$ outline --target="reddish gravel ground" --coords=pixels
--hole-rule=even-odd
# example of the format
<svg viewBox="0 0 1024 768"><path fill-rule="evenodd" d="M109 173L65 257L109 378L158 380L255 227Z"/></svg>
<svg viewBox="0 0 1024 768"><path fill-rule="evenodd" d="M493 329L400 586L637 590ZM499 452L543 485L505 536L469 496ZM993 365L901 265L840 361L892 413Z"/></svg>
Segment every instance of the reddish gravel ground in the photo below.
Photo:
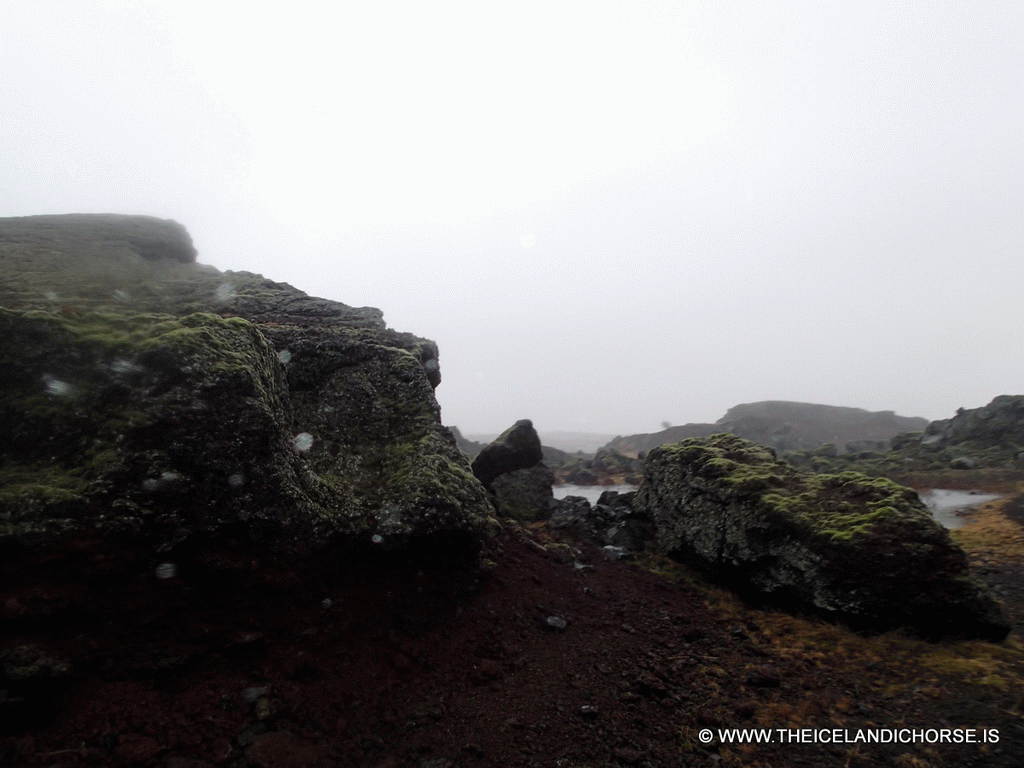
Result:
<svg viewBox="0 0 1024 768"><path fill-rule="evenodd" d="M7 680L0 696L0 764L15 766L141 766L155 768L380 768L680 766L1019 766L1024 764L1024 671L1022 570L1014 549L975 556L982 576L1003 590L1018 630L1005 643L957 642L927 643L896 632L867 638L826 623L750 607L669 561L611 562L598 549L575 550L554 541L546 527L509 524L494 543L486 569L455 561L436 547L413 555L340 551L289 561L235 540L176 555L177 576L158 580L152 564L107 544L102 557L91 548L47 562L12 550L2 555L0 650ZM877 734L949 729L949 738L989 739L989 743L821 743L835 728L847 739ZM764 729L774 743L730 742L723 729ZM1013 536L1020 534L1017 507L992 513Z"/></svg>

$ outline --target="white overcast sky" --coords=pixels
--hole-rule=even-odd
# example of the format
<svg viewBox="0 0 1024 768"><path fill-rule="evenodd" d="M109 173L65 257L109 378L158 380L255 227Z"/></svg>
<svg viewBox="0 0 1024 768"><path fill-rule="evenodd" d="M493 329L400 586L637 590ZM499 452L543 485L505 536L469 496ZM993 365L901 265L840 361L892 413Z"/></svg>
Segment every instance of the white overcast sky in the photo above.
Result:
<svg viewBox="0 0 1024 768"><path fill-rule="evenodd" d="M662 422L715 421L733 404L768 399L801 400L936 418L1024 390L1024 7L1020 0L722 0L658 2L446 2L220 2L216 0L8 0L0 5L0 216L71 212L141 213L176 219L188 227L203 261L222 269L248 270L351 305L380 307L389 326L437 340L441 348L443 420L470 433L501 430L519 418L532 418L539 429L621 433L656 431Z"/></svg>

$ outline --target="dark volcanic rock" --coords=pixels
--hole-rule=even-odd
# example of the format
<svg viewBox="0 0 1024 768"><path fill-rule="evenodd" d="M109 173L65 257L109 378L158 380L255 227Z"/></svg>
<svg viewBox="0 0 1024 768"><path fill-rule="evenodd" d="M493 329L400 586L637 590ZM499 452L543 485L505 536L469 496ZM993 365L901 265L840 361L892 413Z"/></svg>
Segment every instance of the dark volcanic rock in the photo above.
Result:
<svg viewBox="0 0 1024 768"><path fill-rule="evenodd" d="M542 463L534 466L501 474L492 481L495 501L502 515L519 520L536 520L547 519L557 504L553 495L554 473Z"/></svg>
<svg viewBox="0 0 1024 768"><path fill-rule="evenodd" d="M634 492L621 493L609 490L602 493L597 503L591 506L586 498L571 496L560 499L548 523L550 529L567 535L574 540L598 546L610 545L623 551L636 552L643 551L657 533L652 519L646 514L637 512L633 507Z"/></svg>
<svg viewBox="0 0 1024 768"><path fill-rule="evenodd" d="M921 433L900 435L892 447L908 458L929 463L929 468L949 467L963 469L972 469L978 467L1015 467L1024 462L1024 395L1003 395L995 398L985 407L970 409L959 409L953 418L931 422Z"/></svg>
<svg viewBox="0 0 1024 768"><path fill-rule="evenodd" d="M143 217L42 216L0 220L0 364L5 376L0 398L0 429L6 437L0 449L0 540L37 544L84 536L127 535L163 551L198 536L241 527L253 537L277 545L310 545L338 536L393 546L435 534L474 546L491 510L486 494L440 419L433 389L440 379L435 343L385 328L379 310L347 307L246 272L225 272L198 264L188 235L178 224Z"/></svg>
<svg viewBox="0 0 1024 768"><path fill-rule="evenodd" d="M539 437L530 420L524 419L517 422L492 442L481 449L472 463L472 471L489 490L497 510L502 516L522 520L536 520L547 519L558 505L553 496L552 487L555 478L551 470L542 463L543 455Z"/></svg>
<svg viewBox="0 0 1024 768"><path fill-rule="evenodd" d="M688 440L655 449L648 456L634 506L639 512L649 514L657 525L659 546L668 554L694 562L719 578L773 602L833 615L860 626L877 629L906 626L928 635L960 634L999 640L1009 632L1009 623L995 599L969 575L966 556L930 514L913 490L888 481L850 472L833 475L806 474L777 459L774 451L729 434Z"/></svg>
<svg viewBox="0 0 1024 768"><path fill-rule="evenodd" d="M592 458L567 456L557 465L556 476L560 482L581 485L622 484L634 485L639 482L639 472L642 465L641 460L629 457L606 447L598 450Z"/></svg>
<svg viewBox="0 0 1024 768"><path fill-rule="evenodd" d="M539 437L530 420L522 418L479 452L472 464L472 472L486 487L491 488L494 479L504 473L535 466L543 460L543 454Z"/></svg>

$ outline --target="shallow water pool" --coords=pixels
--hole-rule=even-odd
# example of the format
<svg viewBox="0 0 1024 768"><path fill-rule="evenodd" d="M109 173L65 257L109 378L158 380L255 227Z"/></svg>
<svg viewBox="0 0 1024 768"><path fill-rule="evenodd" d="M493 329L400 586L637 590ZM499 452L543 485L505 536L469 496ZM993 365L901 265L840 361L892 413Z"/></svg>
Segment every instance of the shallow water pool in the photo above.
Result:
<svg viewBox="0 0 1024 768"><path fill-rule="evenodd" d="M947 528L952 529L963 527L968 521L970 514L983 504L1000 498L1000 494L985 493L978 491L968 491L945 489L931 489L919 492L920 498L931 511L935 519Z"/></svg>
<svg viewBox="0 0 1024 768"><path fill-rule="evenodd" d="M586 498L592 505L596 504L602 493L609 490L623 493L636 490L636 486L632 485L607 485L585 486L569 484L553 485L553 494L556 499L564 498L567 496L580 496Z"/></svg>

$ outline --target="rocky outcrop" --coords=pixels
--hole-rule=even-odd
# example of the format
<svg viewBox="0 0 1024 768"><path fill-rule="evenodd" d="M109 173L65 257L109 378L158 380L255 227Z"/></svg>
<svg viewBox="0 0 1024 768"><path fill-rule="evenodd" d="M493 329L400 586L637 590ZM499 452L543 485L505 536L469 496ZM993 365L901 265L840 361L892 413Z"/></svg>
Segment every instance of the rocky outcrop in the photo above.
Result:
<svg viewBox="0 0 1024 768"><path fill-rule="evenodd" d="M522 419L481 449L472 463L472 472L487 488L491 488L494 479L505 473L536 466L544 459L539 437L530 419Z"/></svg>
<svg viewBox="0 0 1024 768"><path fill-rule="evenodd" d="M774 450L724 434L660 447L649 453L633 507L655 520L659 548L675 557L689 560L723 580L767 601L835 616L856 625L876 629L907 626L928 635L960 634L999 640L1007 634L1010 626L999 605L984 587L970 577L965 554L933 518L913 490L853 472L830 475L805 474L777 458Z"/></svg>
<svg viewBox="0 0 1024 768"><path fill-rule="evenodd" d="M600 448L592 458L568 456L554 467L558 482L579 485L619 485L623 484L634 485L639 482L639 472L642 465L642 460L628 457L609 448Z"/></svg>
<svg viewBox="0 0 1024 768"><path fill-rule="evenodd" d="M891 411L873 412L855 408L782 401L764 401L734 406L714 424L690 424L668 428L658 433L616 438L607 446L628 456L636 456L660 445L694 437L705 437L718 433L729 433L783 451L812 450L830 442L840 449L860 450L865 442L887 446L889 440L901 433L922 429L927 423L926 419L899 416Z"/></svg>
<svg viewBox="0 0 1024 768"><path fill-rule="evenodd" d="M501 516L521 520L545 520L557 506L553 496L552 485L555 479L552 471L543 464L543 454L539 437L530 420L524 419L518 421L489 444L483 447L472 462L473 473L491 492L496 507Z"/></svg>
<svg viewBox="0 0 1024 768"><path fill-rule="evenodd" d="M909 459L921 468L937 469L945 467L968 469L983 467L1024 467L1024 395L1003 395L995 398L986 406L972 409L959 408L954 418L930 422L922 432L901 435L893 442L893 448L905 459Z"/></svg>
<svg viewBox="0 0 1024 768"><path fill-rule="evenodd" d="M85 537L128 536L162 552L189 540L240 529L274 546L310 546L338 537L389 547L437 536L474 548L491 512L485 492L441 421L433 389L441 381L434 342L387 329L378 310L351 308L245 272L224 272L195 263L195 249L181 225L142 216L44 216L0 220L0 367L4 372L0 417L3 484L0 488L0 540L37 545Z"/></svg>

